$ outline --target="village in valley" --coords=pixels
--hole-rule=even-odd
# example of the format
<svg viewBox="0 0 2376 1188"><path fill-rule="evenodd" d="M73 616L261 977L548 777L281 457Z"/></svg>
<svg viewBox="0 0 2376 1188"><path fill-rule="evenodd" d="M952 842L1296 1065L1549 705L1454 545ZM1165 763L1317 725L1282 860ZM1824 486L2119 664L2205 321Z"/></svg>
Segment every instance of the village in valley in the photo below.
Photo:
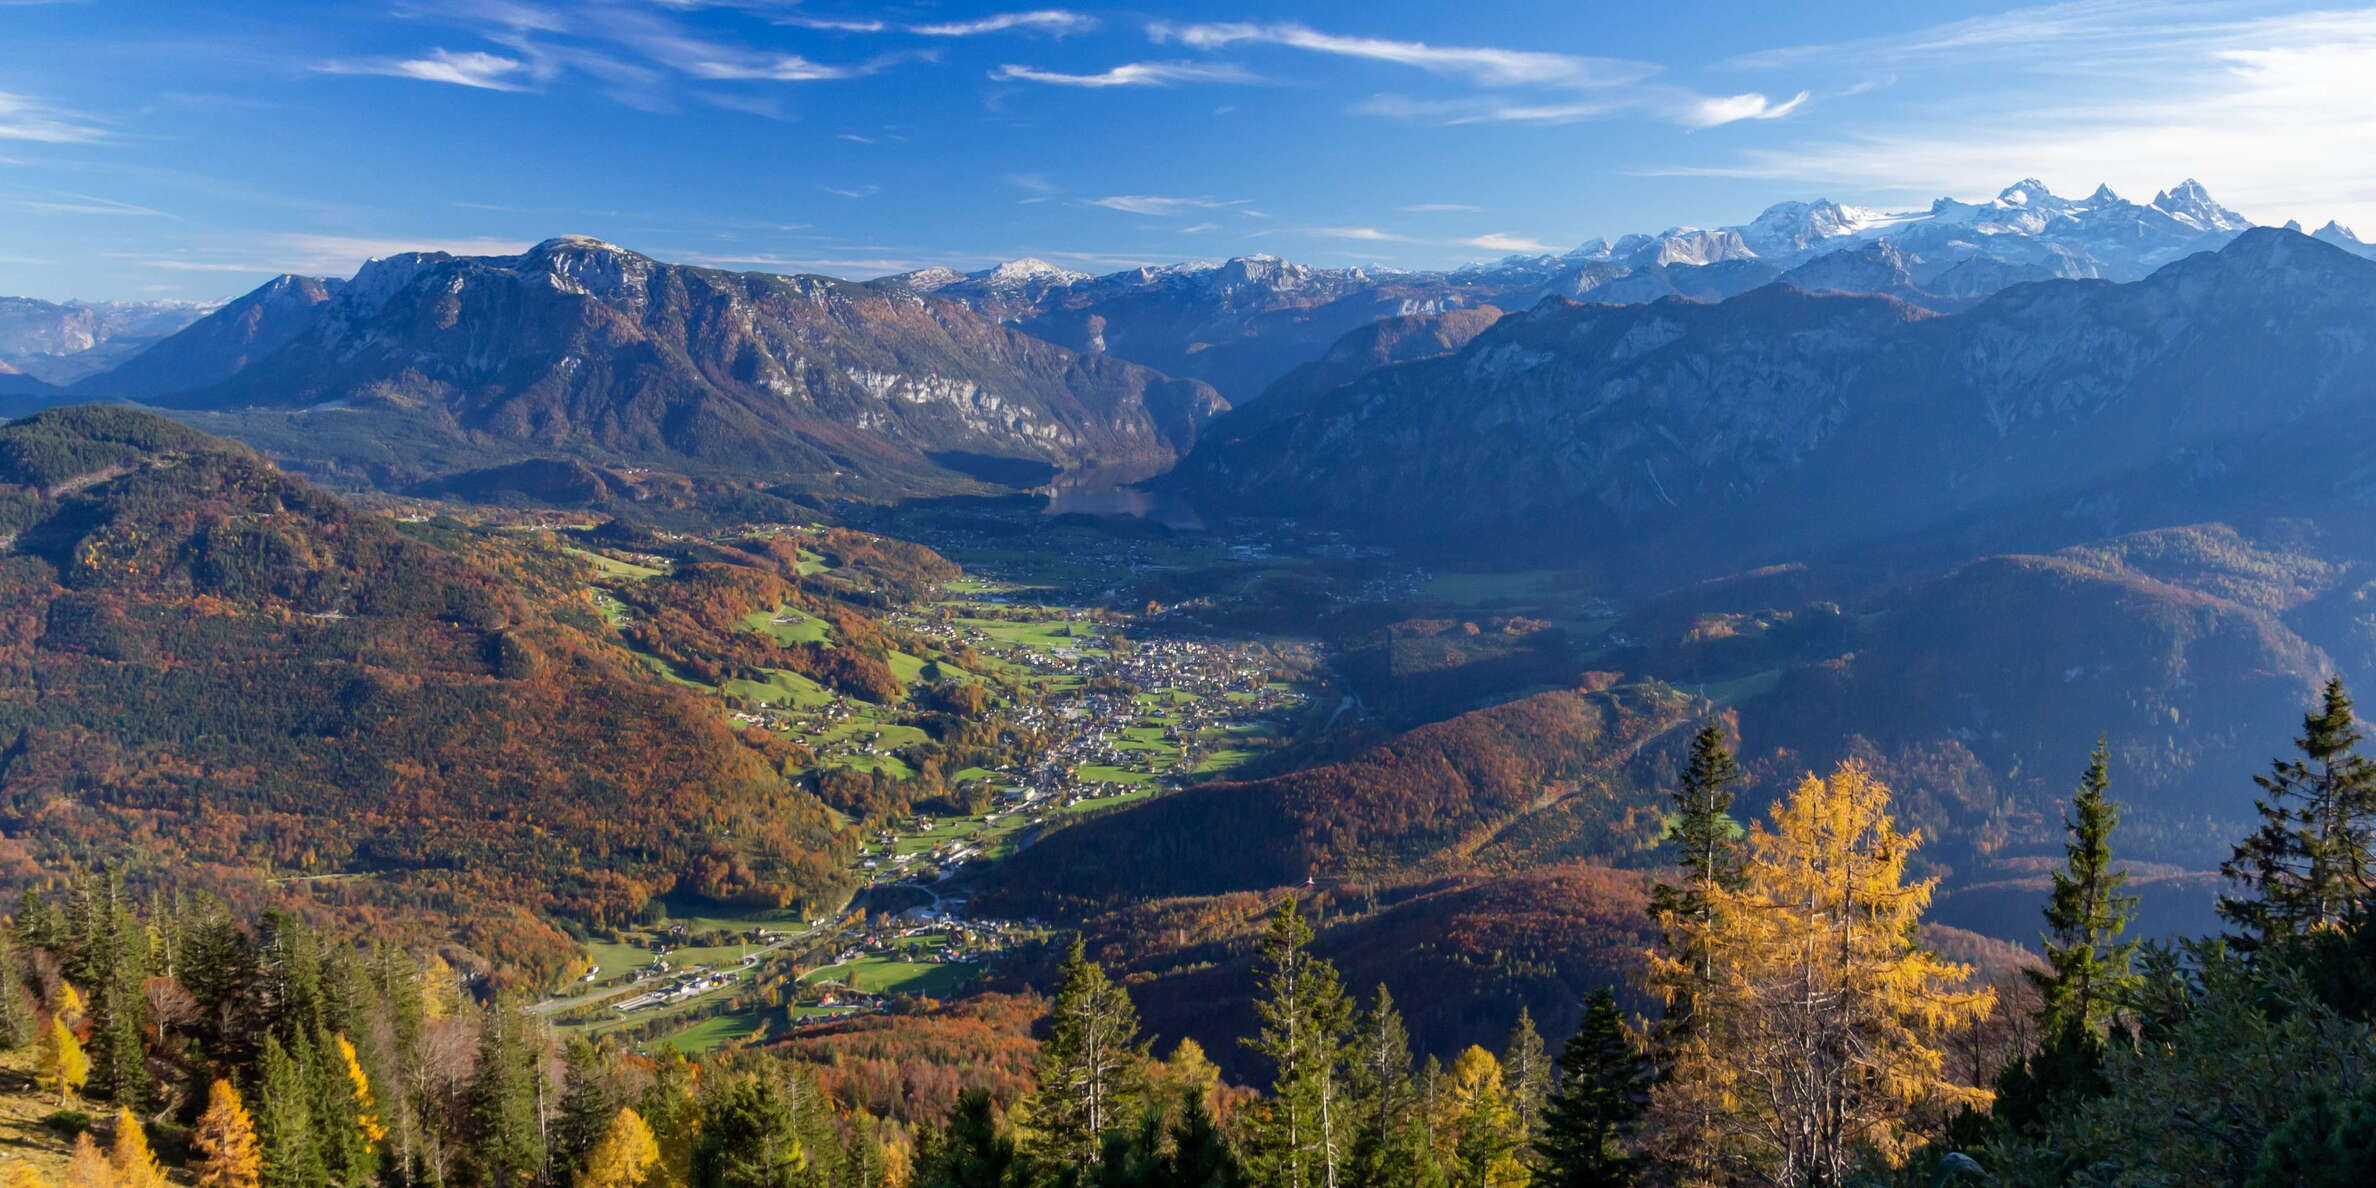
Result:
<svg viewBox="0 0 2376 1188"><path fill-rule="evenodd" d="M789 911L733 912L717 905L689 904L586 946L589 970L537 1009L564 1027L695 1052L783 1033L788 1029L961 992L1019 947L1047 939L1035 923L972 919L965 912L968 876L1085 814L1116 810L1229 770L1312 729L1335 708L1315 644L1220 638L1152 605L1119 609L1082 582L1015 580L968 573L934 600L886 612L881 622L904 643L888 657L893 673L918 688L976 685L1004 724L1036 743L1004 766L947 772L944 802L968 812L916 812L870 832L851 862L856 895L837 912L802 920ZM817 765L906 781L917 777L906 751L929 739L915 708L877 704L832 690L790 671L743 672L717 686L724 712L740 726L765 728L808 749ZM664 556L574 550L594 559L596 604L617 623L624 605L605 588L665 575ZM741 626L784 643L836 646L833 628L816 614L790 606L749 616ZM1156 564L1128 544L1089 572L1106 579Z"/></svg>

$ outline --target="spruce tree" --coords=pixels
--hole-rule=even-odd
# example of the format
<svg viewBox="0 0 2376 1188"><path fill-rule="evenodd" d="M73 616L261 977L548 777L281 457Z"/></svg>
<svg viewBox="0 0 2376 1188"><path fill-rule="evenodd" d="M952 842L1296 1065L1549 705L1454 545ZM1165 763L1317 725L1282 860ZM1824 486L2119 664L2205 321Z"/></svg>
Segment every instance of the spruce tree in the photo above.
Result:
<svg viewBox="0 0 2376 1188"><path fill-rule="evenodd" d="M1730 815L1733 788L1742 775L1719 727L1710 723L1694 734L1682 779L1672 795L1674 810L1665 839L1675 848L1681 882L1654 886L1651 899L1652 916L1665 927L1665 946L1684 972L1688 984L1677 987L1667 1014L1671 1027L1686 1024L1695 994L1710 978L1704 939L1716 894L1741 888L1744 862L1740 828Z"/></svg>
<svg viewBox="0 0 2376 1188"><path fill-rule="evenodd" d="M261 1182L265 1188L321 1188L329 1182L314 1126L314 1083L309 1073L310 1051L292 1051L276 1036L267 1036L263 1045L259 1108L254 1119L262 1166Z"/></svg>
<svg viewBox="0 0 2376 1188"><path fill-rule="evenodd" d="M950 1120L934 1137L927 1150L920 1150L913 1179L917 1188L1022 1188L1025 1181L1013 1141L1000 1132L989 1092L979 1088L962 1091Z"/></svg>
<svg viewBox="0 0 2376 1188"><path fill-rule="evenodd" d="M614 1101L604 1074L605 1059L600 1049L581 1036L570 1039L566 1048L566 1081L558 1113L551 1130L553 1178L562 1181L573 1179L605 1136L618 1124L618 1103ZM644 1125L638 1116L636 1125Z"/></svg>
<svg viewBox="0 0 2376 1188"><path fill-rule="evenodd" d="M1346 1124L1342 1069L1350 1010L1334 967L1307 950L1314 933L1304 921L1292 896L1287 896L1274 915L1261 947L1261 996L1255 1005L1261 1031L1246 1043L1266 1058L1274 1070L1272 1091L1255 1124L1252 1145L1254 1172L1266 1183L1281 1188L1339 1188Z"/></svg>
<svg viewBox="0 0 2376 1188"><path fill-rule="evenodd" d="M2221 873L2243 885L2249 894L2222 898L2218 911L2239 931L2234 938L2240 948L2253 949L2342 923L2373 887L2371 875L2376 869L2376 765L2353 750L2365 736L2356 723L2351 701L2339 676L2326 683L2318 708L2304 716L2304 734L2295 741L2298 757L2274 761L2270 773L2255 778L2262 794L2255 803L2262 825L2236 849Z"/></svg>
<svg viewBox="0 0 2376 1188"><path fill-rule="evenodd" d="M2138 942L2118 940L2132 918L2139 899L2119 893L2129 873L2113 869L2110 836L2120 817L2119 806L2107 798L2109 783L2107 745L2100 739L2073 799L2067 825L2066 868L2053 874L2053 889L2044 912L2048 929L2043 939L2048 969L2025 971L2041 992L2041 1025L2049 1035L2070 1027L2098 1033L2109 1021L2136 980L2131 966Z"/></svg>
<svg viewBox="0 0 2376 1188"><path fill-rule="evenodd" d="M1522 1004L1501 1056L1502 1071L1520 1131L1522 1157L1528 1152L1539 1127L1541 1114L1550 1085L1551 1073L1543 1040L1532 1019L1530 1011Z"/></svg>
<svg viewBox="0 0 2376 1188"><path fill-rule="evenodd" d="M0 1050L15 1051L34 1041L38 1033L38 1020L25 986L23 960L19 946L0 936Z"/></svg>
<svg viewBox="0 0 2376 1188"><path fill-rule="evenodd" d="M1063 967L1061 984L1053 1002L1050 1034L1041 1046L1029 1115L1040 1136L1034 1154L1051 1165L1085 1171L1100 1158L1106 1132L1134 1120L1143 1097L1137 1080L1147 1055L1135 1008L1125 990L1111 981L1100 966L1087 959L1082 942L1075 937Z"/></svg>
<svg viewBox="0 0 2376 1188"><path fill-rule="evenodd" d="M797 1133L791 1103L774 1079L747 1071L735 1076L708 1102L694 1149L692 1181L696 1188L795 1188L809 1160Z"/></svg>
<svg viewBox="0 0 2376 1188"><path fill-rule="evenodd" d="M1159 1183L1165 1188L1244 1188L1248 1182L1242 1165L1206 1105L1203 1094L1193 1089L1183 1091L1180 1113L1171 1128L1169 1149L1161 1158ZM1374 1183L1384 1188L1388 1181L1355 1181L1359 1183Z"/></svg>
<svg viewBox="0 0 2376 1188"><path fill-rule="evenodd" d="M1346 1094L1350 1123L1347 1162L1349 1183L1394 1188L1408 1183L1411 1176L1406 1142L1417 1106L1410 1043L1405 1025L1386 986L1379 985L1370 1008L1363 1012L1356 1026L1346 1065Z"/></svg>
<svg viewBox="0 0 2376 1188"><path fill-rule="evenodd" d="M1539 1160L1538 1182L1546 1188L1622 1188L1633 1183L1641 1171L1641 1160L1630 1149L1629 1143L1647 1108L1652 1077L1650 1064L1621 1018L1614 994L1604 986L1589 997L1582 1025L1564 1047L1558 1063L1558 1084L1548 1101L1535 1147Z"/></svg>
<svg viewBox="0 0 2376 1188"><path fill-rule="evenodd" d="M479 1043L476 1076L470 1088L468 1104L473 1140L471 1151L480 1183L498 1188L537 1183L543 1176L545 1155L537 1108L537 1055L531 1022L515 1003L503 1001L491 1006L484 1017Z"/></svg>

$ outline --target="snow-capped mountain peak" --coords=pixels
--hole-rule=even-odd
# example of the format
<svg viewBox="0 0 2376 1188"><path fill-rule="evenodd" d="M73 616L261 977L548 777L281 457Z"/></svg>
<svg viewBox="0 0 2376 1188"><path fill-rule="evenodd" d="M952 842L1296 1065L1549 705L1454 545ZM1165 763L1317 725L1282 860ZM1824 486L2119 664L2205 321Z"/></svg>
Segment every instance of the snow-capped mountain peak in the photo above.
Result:
<svg viewBox="0 0 2376 1188"><path fill-rule="evenodd" d="M1089 274L1066 269L1038 258L1026 257L1007 261L973 277L994 288L1033 284L1067 285L1091 279Z"/></svg>
<svg viewBox="0 0 2376 1188"><path fill-rule="evenodd" d="M2198 181L2189 178L2176 187L2156 194L2152 202L2153 207L2200 231L2234 232L2248 229L2253 225L2249 219L2218 204Z"/></svg>

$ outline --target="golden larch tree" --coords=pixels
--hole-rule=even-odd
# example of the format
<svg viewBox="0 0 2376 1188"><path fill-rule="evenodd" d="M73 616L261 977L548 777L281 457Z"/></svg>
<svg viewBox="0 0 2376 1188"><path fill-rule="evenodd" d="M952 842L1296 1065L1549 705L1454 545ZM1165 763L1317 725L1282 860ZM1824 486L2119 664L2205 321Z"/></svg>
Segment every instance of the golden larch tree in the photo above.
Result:
<svg viewBox="0 0 2376 1188"><path fill-rule="evenodd" d="M655 1135L639 1114L631 1108L621 1108L588 1156L586 1164L577 1175L575 1188L638 1188L651 1177L661 1157Z"/></svg>
<svg viewBox="0 0 2376 1188"><path fill-rule="evenodd" d="M66 1104L72 1094L82 1088L90 1074L90 1060L71 1030L64 1012L51 1015L41 1034L37 1080L43 1089L57 1094L61 1105Z"/></svg>
<svg viewBox="0 0 2376 1188"><path fill-rule="evenodd" d="M1944 1038L1992 1009L1993 992L1968 987L1971 968L1944 961L1923 946L1918 932L1936 880L1905 881L1905 868L1920 836L1896 830L1888 814L1889 789L1852 760L1824 779L1811 774L1750 834L1743 885L1716 891L1697 936L1709 957L1706 1000L1693 1003L1694 1026L1669 1055L1674 1075L1656 1093L1654 1110L1707 1119L1706 1155L1734 1179L1793 1186L1842 1183L1860 1149L1896 1165L1918 1140L1916 1119L1988 1101L1987 1091L1956 1083L1945 1073ZM1672 951L1652 954L1652 984L1666 987L1683 982Z"/></svg>
<svg viewBox="0 0 2376 1188"><path fill-rule="evenodd" d="M199 1158L196 1168L196 1181L200 1188L258 1188L261 1182L262 1156L252 1119L236 1087L224 1079L216 1079L210 1088L208 1104L191 1139Z"/></svg>
<svg viewBox="0 0 2376 1188"><path fill-rule="evenodd" d="M34 1167L28 1163L19 1161L9 1163L4 1173L0 1171L0 1188L48 1188L48 1183Z"/></svg>
<svg viewBox="0 0 2376 1188"><path fill-rule="evenodd" d="M115 1131L110 1162L117 1188L167 1188L168 1181L151 1148L142 1124L129 1108L119 1107L115 1123Z"/></svg>
<svg viewBox="0 0 2376 1188"><path fill-rule="evenodd" d="M114 1168L107 1156L101 1151L92 1135L86 1131L78 1136L63 1178L64 1188L117 1188L117 1179Z"/></svg>

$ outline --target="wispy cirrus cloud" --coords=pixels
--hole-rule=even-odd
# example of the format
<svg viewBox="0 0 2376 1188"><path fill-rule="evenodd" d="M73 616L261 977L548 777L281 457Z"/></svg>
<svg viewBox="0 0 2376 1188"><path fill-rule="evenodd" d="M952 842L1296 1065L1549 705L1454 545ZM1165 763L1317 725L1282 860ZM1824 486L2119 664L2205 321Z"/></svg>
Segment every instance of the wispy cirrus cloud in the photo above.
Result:
<svg viewBox="0 0 2376 1188"><path fill-rule="evenodd" d="M1365 226L1347 227L1322 227L1308 229L1309 234L1325 238L1377 242L1408 242L1411 237Z"/></svg>
<svg viewBox="0 0 2376 1188"><path fill-rule="evenodd" d="M1202 211L1246 207L1252 199L1219 200L1209 197L1187 197L1140 195L1115 195L1087 200L1087 204L1132 214L1159 217L1179 217Z"/></svg>
<svg viewBox="0 0 2376 1188"><path fill-rule="evenodd" d="M1252 73L1233 65L1186 62L1133 62L1092 73L1068 73L1012 64L1001 65L988 76L995 81L1015 81L1084 88L1102 88L1132 86L1167 86L1185 83L1226 83L1259 81Z"/></svg>
<svg viewBox="0 0 2376 1188"><path fill-rule="evenodd" d="M423 56L333 60L315 64L312 69L319 73L390 76L497 91L525 91L531 76L527 63L520 59L481 51L452 51L436 47Z"/></svg>
<svg viewBox="0 0 2376 1188"><path fill-rule="evenodd" d="M1496 232L1458 240L1457 245L1484 250L1511 253L1540 253L1558 250L1537 240L1513 234Z"/></svg>
<svg viewBox="0 0 2376 1188"><path fill-rule="evenodd" d="M922 36L939 37L965 37L1018 30L1024 30L1061 35L1089 32L1099 27L1099 22L1093 17L1065 10L1038 10L988 16L977 19L903 26L905 31Z"/></svg>
<svg viewBox="0 0 2376 1188"><path fill-rule="evenodd" d="M1175 24L1156 21L1147 31L1156 42L1174 42L1209 51L1242 44L1266 44L1320 53L1393 63L1458 77L1486 86L1613 86L1645 79L1659 68L1648 63L1486 47L1442 46L1428 43L1326 33L1295 23L1260 24L1242 23Z"/></svg>
<svg viewBox="0 0 2376 1188"><path fill-rule="evenodd" d="M0 139L59 144L92 142L108 139L111 134L94 118L28 95L0 91Z"/></svg>
<svg viewBox="0 0 2376 1188"><path fill-rule="evenodd" d="M11 199L11 204L20 209L38 213L150 218L174 218L166 212L142 205L87 194L57 191L50 191Z"/></svg>
<svg viewBox="0 0 2376 1188"><path fill-rule="evenodd" d="M1456 45L1324 32L1299 23L1175 23L1158 21L1147 26L1150 39L1212 52L1242 46L1270 46L1412 68L1473 88L1476 93L1447 96L1376 95L1353 106L1353 113L1443 125L1495 123L1563 124L1634 112L1694 129L1747 119L1774 119L1796 111L1808 95L1776 102L1759 93L1712 97L1657 78L1664 68L1657 63L1538 50Z"/></svg>
<svg viewBox="0 0 2376 1188"><path fill-rule="evenodd" d="M902 23L881 19L788 15L775 18L778 24L829 32L866 33L902 33L935 38L961 38L1016 31L1044 33L1058 37L1094 31L1101 23L1092 16L1067 10L1036 10L986 16L980 18L936 22Z"/></svg>

